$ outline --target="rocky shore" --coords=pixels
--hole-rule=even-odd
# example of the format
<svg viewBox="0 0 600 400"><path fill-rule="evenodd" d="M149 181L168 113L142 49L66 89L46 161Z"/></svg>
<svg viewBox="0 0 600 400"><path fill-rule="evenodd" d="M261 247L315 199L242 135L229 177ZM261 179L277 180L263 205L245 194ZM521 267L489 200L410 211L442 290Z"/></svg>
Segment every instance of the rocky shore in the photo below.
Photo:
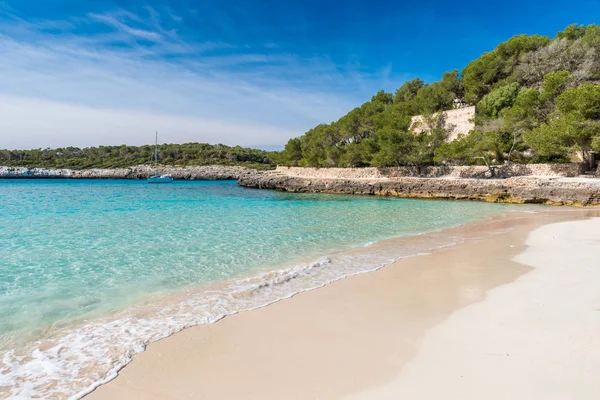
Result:
<svg viewBox="0 0 600 400"><path fill-rule="evenodd" d="M237 180L240 185L247 187L303 193L330 193L389 196L407 198L469 200L509 203L527 203L581 206L600 206L600 177L580 177L577 164L549 165L539 165L503 167L497 170L493 179L486 167L428 167L423 169L399 168L321 168L278 167L275 171L259 171L236 166L194 166L182 167L160 166L158 174L170 174L174 179L193 180ZM0 167L0 178L60 178L83 179L144 179L155 171L147 166L113 169L89 169L83 170L7 167Z"/></svg>
<svg viewBox="0 0 600 400"><path fill-rule="evenodd" d="M72 170L68 169L30 168L20 167L4 167L0 166L0 178L58 178L103 179L145 179L150 175L154 173L154 169L148 166L141 165L128 168ZM238 180L242 175L247 174L250 170L244 167L234 166L228 166L210 165L208 166L189 166L185 167L165 166L159 166L158 171L160 175L166 174L171 175L174 179L195 180Z"/></svg>
<svg viewBox="0 0 600 400"><path fill-rule="evenodd" d="M280 169L275 171L250 173L240 177L238 183L242 186L265 189L272 189L291 192L329 193L390 196L405 198L436 199L471 200L502 203L526 203L580 206L600 206L600 179L592 177L538 176L518 176L502 179L491 179L463 178L450 175L439 177L383 177L371 178L364 176L359 178L333 177L330 170L326 177L310 176L310 171L298 173L298 168L293 173Z"/></svg>

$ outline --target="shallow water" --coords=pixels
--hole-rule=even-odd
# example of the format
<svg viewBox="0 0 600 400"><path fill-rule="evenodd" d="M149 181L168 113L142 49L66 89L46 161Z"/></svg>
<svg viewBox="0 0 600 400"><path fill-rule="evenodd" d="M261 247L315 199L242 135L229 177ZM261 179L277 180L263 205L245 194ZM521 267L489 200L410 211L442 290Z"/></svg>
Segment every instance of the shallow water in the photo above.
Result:
<svg viewBox="0 0 600 400"><path fill-rule="evenodd" d="M388 262L427 250L427 245L372 254L365 252L335 256L341 251L395 237L419 234L486 219L511 210L512 206L463 202L426 201L335 195L292 194L243 188L230 181L179 181L166 185L149 185L142 181L73 180L0 180L0 351L4 354L0 366L0 395L57 397L78 396L111 376L146 344L189 326L212 322L226 315L264 305L352 274L373 270Z"/></svg>

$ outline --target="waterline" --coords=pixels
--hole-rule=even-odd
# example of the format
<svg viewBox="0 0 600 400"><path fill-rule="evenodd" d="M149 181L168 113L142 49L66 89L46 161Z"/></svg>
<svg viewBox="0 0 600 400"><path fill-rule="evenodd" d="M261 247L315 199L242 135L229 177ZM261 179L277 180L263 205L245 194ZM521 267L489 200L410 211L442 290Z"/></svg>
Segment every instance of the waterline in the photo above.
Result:
<svg viewBox="0 0 600 400"><path fill-rule="evenodd" d="M227 315L260 307L348 276L377 269L399 258L412 256L455 243L460 237L421 236L406 246L382 246L380 241L391 237L416 235L493 217L512 209L501 205L362 198L348 196L287 194L241 188L230 182L177 182L169 188L148 189L140 182L25 182L17 184L0 184L0 198L4 211L1 228L0 312L6 317L2 332L5 350L0 368L0 393L8 395L54 397L80 396L111 377L147 344L190 326L213 322ZM26 340L17 342L24 332Z"/></svg>

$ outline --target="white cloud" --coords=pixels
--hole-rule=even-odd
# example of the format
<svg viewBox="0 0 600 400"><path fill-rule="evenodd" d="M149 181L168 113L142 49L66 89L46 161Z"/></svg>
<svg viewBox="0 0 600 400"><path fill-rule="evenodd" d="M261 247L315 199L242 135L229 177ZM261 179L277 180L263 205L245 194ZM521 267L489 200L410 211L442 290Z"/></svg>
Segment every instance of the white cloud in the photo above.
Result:
<svg viewBox="0 0 600 400"><path fill-rule="evenodd" d="M116 18L108 15L104 15L92 13L89 14L89 17L93 19L104 23L112 26L124 32L140 38L157 41L161 39L161 35L155 32L141 29L137 29L130 26L120 21Z"/></svg>
<svg viewBox="0 0 600 400"><path fill-rule="evenodd" d="M281 138L293 136L295 132L268 125L240 125L234 122L193 117L173 116L141 111L121 110L85 107L57 102L23 97L0 95L0 119L2 127L0 138L1 147L14 149L29 148L63 147L72 146L81 147L103 145L139 145L151 143L155 131L159 132L161 142L172 143L198 142L219 143L230 145L255 146L268 145L281 142Z"/></svg>
<svg viewBox="0 0 600 400"><path fill-rule="evenodd" d="M173 12L170 8L167 8L170 18L177 22L179 22L183 21L183 18L180 16L174 13Z"/></svg>
<svg viewBox="0 0 600 400"><path fill-rule="evenodd" d="M140 144L150 142L154 131L159 129L162 139L169 142L198 141L216 143L248 145L282 145L291 137L300 135L315 124L334 121L378 89L380 78L365 76L352 71L342 71L325 57L304 58L282 52L273 54L249 53L242 47L216 42L199 43L184 40L174 31L161 26L161 17L156 10L148 8L146 17L123 10L100 14L88 14L88 19L28 22L17 18L5 20L0 27L0 148L33 148L75 145L86 146L105 144ZM77 24L89 25L95 23L114 28L114 32L90 35L77 34ZM48 25L69 27L60 34L49 34L39 27ZM172 15L166 15L175 23L181 23Z"/></svg>

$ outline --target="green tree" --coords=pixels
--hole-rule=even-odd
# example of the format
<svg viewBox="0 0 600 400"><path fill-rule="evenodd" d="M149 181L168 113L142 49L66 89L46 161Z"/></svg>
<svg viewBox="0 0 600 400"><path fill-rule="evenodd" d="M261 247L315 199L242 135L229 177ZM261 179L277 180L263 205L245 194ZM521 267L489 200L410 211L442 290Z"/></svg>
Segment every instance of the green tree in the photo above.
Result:
<svg viewBox="0 0 600 400"><path fill-rule="evenodd" d="M281 161L286 165L290 165L297 166L299 162L303 156L301 142L300 138L291 138L287 143L282 153Z"/></svg>
<svg viewBox="0 0 600 400"><path fill-rule="evenodd" d="M385 105L393 102L393 95L382 90L372 97L371 102L377 102Z"/></svg>
<svg viewBox="0 0 600 400"><path fill-rule="evenodd" d="M382 167L391 166L400 166L408 164L411 158L410 156L414 149L415 143L415 136L410 132L398 130L388 127L386 127L379 132L378 136L379 146L380 150L375 154L371 163L374 166Z"/></svg>
<svg viewBox="0 0 600 400"><path fill-rule="evenodd" d="M456 71L446 72L440 81L426 84L418 78L404 83L393 96L385 91L378 92L369 101L354 109L334 123L313 128L300 138L299 143L290 143L284 152L289 163L309 166L428 165L437 161L471 163L529 161L533 149L536 159L565 160L576 146L579 151L599 146L596 131L599 111L597 87L593 84L600 82L600 27L595 25L568 27L554 39L537 35L520 35L512 38L467 65L460 74ZM443 111L453 108L455 100L464 97L464 101L479 105L475 132L453 143L447 143L443 126L432 122ZM423 133L414 135L409 132L411 116L421 115L426 125ZM87 159L92 163L105 156L96 152ZM186 159L186 155L175 152L169 157ZM553 150L544 149L543 139ZM56 157L52 153L35 157ZM551 134L555 136L548 141L544 137ZM270 160L278 159L273 155L269 155ZM11 155L12 159L18 159L19 155Z"/></svg>
<svg viewBox="0 0 600 400"><path fill-rule="evenodd" d="M418 92L424 85L424 82L418 78L413 79L413 80L405 82L396 92L393 100L395 103L404 102L411 102Z"/></svg>
<svg viewBox="0 0 600 400"><path fill-rule="evenodd" d="M557 96L561 94L566 88L567 82L570 75L569 71L562 70L562 71L553 72L549 73L544 76L543 89L542 93L545 99L552 100Z"/></svg>
<svg viewBox="0 0 600 400"><path fill-rule="evenodd" d="M465 101L473 103L477 103L487 94L493 89L494 85L510 77L524 54L534 51L549 44L550 40L548 37L536 35L520 35L514 37L498 46L494 51L485 53L478 59L473 61L466 66L462 73L465 96Z"/></svg>
<svg viewBox="0 0 600 400"><path fill-rule="evenodd" d="M556 98L556 104L561 113L574 113L580 118L586 120L600 120L600 85L588 84L584 84L576 88L568 90Z"/></svg>
<svg viewBox="0 0 600 400"><path fill-rule="evenodd" d="M482 116L495 118L501 115L501 113L512 107L516 100L519 93L520 85L517 83L511 83L494 90L485 96L483 98L477 105L479 114Z"/></svg>
<svg viewBox="0 0 600 400"><path fill-rule="evenodd" d="M346 146L345 151L340 160L341 166L348 167L363 167L369 165L369 163L371 156L370 152L366 151L368 146L365 146L365 142L360 142L358 143L351 143Z"/></svg>
<svg viewBox="0 0 600 400"><path fill-rule="evenodd" d="M458 99L462 101L464 97L464 87L457 70L454 70L450 72L445 72L440 83L443 88L449 92L452 93L453 99Z"/></svg>
<svg viewBox="0 0 600 400"><path fill-rule="evenodd" d="M439 111L452 109L455 96L440 82L436 82L432 84L422 87L417 94L413 101L419 114L431 114Z"/></svg>
<svg viewBox="0 0 600 400"><path fill-rule="evenodd" d="M582 39L584 45L588 48L592 48L596 50L600 50L600 25L591 24L586 27L585 33ZM600 56L597 52L596 51L596 56Z"/></svg>
<svg viewBox="0 0 600 400"><path fill-rule="evenodd" d="M435 156L436 160L440 162L463 164L470 164L481 160L488 168L491 176L495 176L494 162L499 163L498 157L503 153L505 145L502 136L498 131L492 130L475 129L467 135L460 135L457 139L450 143L446 143L437 150Z"/></svg>
<svg viewBox="0 0 600 400"><path fill-rule="evenodd" d="M302 151L302 159L298 162L301 166L324 167L328 164L327 150L325 145L326 139L325 130L329 126L325 124L321 124L310 130L306 134L300 138Z"/></svg>
<svg viewBox="0 0 600 400"><path fill-rule="evenodd" d="M525 133L524 136L525 140L538 155L550 158L568 159L571 154L579 150L583 159L585 159L586 153L592 148L592 144L599 135L600 131L600 125L596 122L591 123L587 121L582 120L572 113L564 114L559 113L541 126Z"/></svg>
<svg viewBox="0 0 600 400"><path fill-rule="evenodd" d="M557 34L557 38L561 39L565 38L571 40L575 40L580 38L584 36L586 32L586 26L582 25L572 24L567 26L564 31L559 31Z"/></svg>
<svg viewBox="0 0 600 400"><path fill-rule="evenodd" d="M600 85L584 84L576 88L567 90L556 98L557 112L550 116L547 122L542 124L537 128L533 129L525 134L525 140L537 154L542 156L567 158L573 152L580 151L582 159L585 159L587 153L597 141L600 134Z"/></svg>
<svg viewBox="0 0 600 400"><path fill-rule="evenodd" d="M87 168L124 168L151 163L154 150L154 146L122 146L104 146L83 148L71 147L53 149L15 150L8 150L0 151L0 165L33 167L82 169ZM159 151L160 163L166 165L206 165L210 164L231 165L243 165L258 168L270 168L277 157L276 152L267 152L262 150L243 148L239 146L232 147L202 143L186 143L182 144L167 144L159 145Z"/></svg>

